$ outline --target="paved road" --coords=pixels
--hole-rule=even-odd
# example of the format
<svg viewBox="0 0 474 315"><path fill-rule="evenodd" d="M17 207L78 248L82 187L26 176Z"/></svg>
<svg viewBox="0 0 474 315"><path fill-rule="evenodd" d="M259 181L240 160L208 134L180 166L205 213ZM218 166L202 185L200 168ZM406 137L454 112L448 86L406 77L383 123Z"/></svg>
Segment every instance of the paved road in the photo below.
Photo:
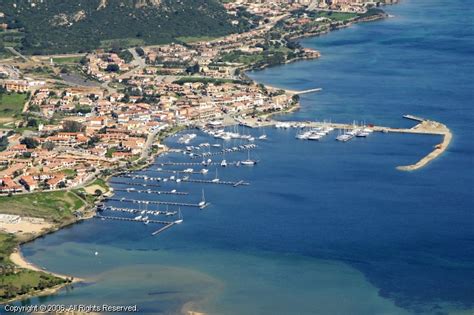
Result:
<svg viewBox="0 0 474 315"><path fill-rule="evenodd" d="M13 54L21 58L25 61L30 61L29 58L23 55L17 51L12 47L6 47L4 48Z"/></svg>
<svg viewBox="0 0 474 315"><path fill-rule="evenodd" d="M147 140L140 156L140 160L144 160L144 159L148 158L150 151L151 147L153 144L155 139L159 132L159 130L155 130L154 132L149 134L147 138Z"/></svg>

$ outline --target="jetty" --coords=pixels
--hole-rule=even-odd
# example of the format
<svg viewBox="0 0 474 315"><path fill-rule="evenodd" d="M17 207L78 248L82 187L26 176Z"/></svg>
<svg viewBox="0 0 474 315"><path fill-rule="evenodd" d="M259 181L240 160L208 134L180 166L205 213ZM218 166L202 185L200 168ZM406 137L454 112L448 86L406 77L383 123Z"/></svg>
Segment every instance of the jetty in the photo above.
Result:
<svg viewBox="0 0 474 315"><path fill-rule="evenodd" d="M115 188L114 191L130 193L140 193L149 194L168 195L187 195L190 193L186 192L182 192L173 190L169 191L165 191L149 190L151 189L144 190L132 188L125 188L127 189L119 188Z"/></svg>
<svg viewBox="0 0 474 315"><path fill-rule="evenodd" d="M242 180L237 181L233 181L213 180L192 179L188 178L183 178L182 181L183 182L193 183L208 184L227 185L235 187L242 186L246 186L251 184Z"/></svg>
<svg viewBox="0 0 474 315"><path fill-rule="evenodd" d="M221 162L162 162L164 163L158 163L154 165L163 166L220 166ZM239 165L239 161L229 161L231 162L227 162L227 166L235 166ZM159 171L161 170L157 170L155 171Z"/></svg>
<svg viewBox="0 0 474 315"><path fill-rule="evenodd" d="M167 205L183 207L193 207L202 209L208 206L208 203L204 202L196 203L197 204L191 203L177 202L171 201L141 200L134 199L120 198L108 198L105 200L109 201L113 201L129 203L138 204L142 204L149 205L147 204L163 205Z"/></svg>
<svg viewBox="0 0 474 315"><path fill-rule="evenodd" d="M101 219L105 219L121 221L137 222L142 223L148 222L149 223L162 224L166 225L173 224L176 222L174 222L159 220L149 219L147 220L131 218L127 217L111 216L106 216L98 214L96 214L96 217Z"/></svg>
<svg viewBox="0 0 474 315"><path fill-rule="evenodd" d="M141 179L145 181L149 181L147 180L154 181L159 181L162 179L158 177L151 177L146 175L142 175L122 174L123 175L118 175L115 177L124 178L137 179Z"/></svg>
<svg viewBox="0 0 474 315"><path fill-rule="evenodd" d="M157 235L172 227L174 225L178 223L173 222L155 231L150 235L154 236Z"/></svg>
<svg viewBox="0 0 474 315"><path fill-rule="evenodd" d="M297 95L307 94L311 93L318 92L322 91L322 88L312 88L314 89L310 89L299 91L288 91L292 94Z"/></svg>
<svg viewBox="0 0 474 315"><path fill-rule="evenodd" d="M158 216L160 215L173 216L178 214L178 211L170 211L152 210L148 210L132 208L124 208L109 206L106 207L98 208L98 211L109 211L127 213L131 213L135 214L144 213L153 215Z"/></svg>
<svg viewBox="0 0 474 315"><path fill-rule="evenodd" d="M247 151L252 150L257 148L257 145L253 144L249 144L251 145L243 145L236 147L222 150L214 152L207 152L200 154L193 153L191 157L191 159L201 158L228 154L238 152Z"/></svg>
<svg viewBox="0 0 474 315"><path fill-rule="evenodd" d="M108 182L112 184L125 185L132 186L149 187L162 187L158 184L140 183L133 182L119 181L113 180Z"/></svg>

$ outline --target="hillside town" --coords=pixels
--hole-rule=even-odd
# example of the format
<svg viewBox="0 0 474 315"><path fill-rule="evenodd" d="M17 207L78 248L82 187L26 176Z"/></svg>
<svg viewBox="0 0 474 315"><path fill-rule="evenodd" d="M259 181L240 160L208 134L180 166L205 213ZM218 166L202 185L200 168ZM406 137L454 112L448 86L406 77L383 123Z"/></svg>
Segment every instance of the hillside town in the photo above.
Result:
<svg viewBox="0 0 474 315"><path fill-rule="evenodd" d="M71 71L51 57L15 61L18 66L0 64L1 86L4 92L25 95L26 101L19 115L11 121L2 121L0 163L0 194L12 194L80 187L93 179L102 171L125 165L142 162L159 148L155 137L184 126L225 125L243 119L290 109L298 106L298 97L293 93L257 84L246 77L245 70L302 59L319 57L320 52L302 47L292 39L308 33L319 32L350 23L361 17L353 13L363 13L378 3L360 0L286 1L254 1L242 0L224 4L230 15L244 10L258 17L258 26L247 32L210 40L145 47L112 52L100 50L80 56L72 68L76 76L80 75L93 84L83 85L67 81L62 75ZM47 68L54 74L48 77L30 70ZM326 10L349 12L335 17L326 14ZM311 6L316 6L314 11L305 10Z"/></svg>

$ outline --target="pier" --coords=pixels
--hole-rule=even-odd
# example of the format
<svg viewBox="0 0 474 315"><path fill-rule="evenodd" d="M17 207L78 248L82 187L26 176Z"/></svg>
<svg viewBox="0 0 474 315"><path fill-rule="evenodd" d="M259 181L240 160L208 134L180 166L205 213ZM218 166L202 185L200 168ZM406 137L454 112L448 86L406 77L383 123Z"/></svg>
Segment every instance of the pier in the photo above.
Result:
<svg viewBox="0 0 474 315"><path fill-rule="evenodd" d="M322 91L322 88L312 88L314 89L310 89L299 91L292 91L289 93L296 95L300 95L307 94L311 93L318 92Z"/></svg>
<svg viewBox="0 0 474 315"><path fill-rule="evenodd" d="M174 202L170 201L158 201L138 200L134 199L118 198L108 198L105 200L110 201L114 201L131 203L136 204L146 204L167 205L183 207L193 207L202 209L208 206L208 204L203 201L199 203L196 204L192 203Z"/></svg>
<svg viewBox="0 0 474 315"><path fill-rule="evenodd" d="M219 162L208 162L210 163L202 162L162 162L164 163L159 163L155 165L162 166L220 166L221 163ZM235 161L233 162L228 162L227 165L230 166L237 166L239 163L239 161Z"/></svg>
<svg viewBox="0 0 474 315"><path fill-rule="evenodd" d="M149 214L157 216L160 215L173 216L178 214L178 211L170 211L152 210L148 210L132 208L124 208L108 206L107 207L99 208L98 211L110 211L128 213L141 214L139 213Z"/></svg>
<svg viewBox="0 0 474 315"><path fill-rule="evenodd" d="M236 147L225 149L215 152L207 152L200 154L193 153L191 157L191 159L210 157L219 155L223 155L238 152L240 152L252 150L257 148L257 145L253 144L249 145L243 145Z"/></svg>
<svg viewBox="0 0 474 315"><path fill-rule="evenodd" d="M147 180L154 181L159 181L162 179L158 177L152 177L145 175L138 175L126 174L122 174L115 177L123 178L140 179L144 180L145 181L149 181Z"/></svg>
<svg viewBox="0 0 474 315"><path fill-rule="evenodd" d="M250 183L246 182L242 181L244 180L236 181L231 181L213 180L209 180L193 179L185 178L187 179L182 179L182 182L196 183L205 184L214 184L229 185L234 187L250 185Z"/></svg>
<svg viewBox="0 0 474 315"><path fill-rule="evenodd" d="M120 189L117 188L113 190L115 191L131 193L144 193L149 194L168 195L187 195L190 193L186 192L182 192L171 190L173 191L165 191L149 190L151 189L146 190L142 190L131 188L124 189L120 188Z"/></svg>
<svg viewBox="0 0 474 315"><path fill-rule="evenodd" d="M132 186L149 187L162 187L158 184L138 183L133 182L115 181L113 180L108 182L112 184L127 185Z"/></svg>
<svg viewBox="0 0 474 315"><path fill-rule="evenodd" d="M173 222L155 231L150 235L155 236L161 233L170 228L174 225L178 223Z"/></svg>
<svg viewBox="0 0 474 315"><path fill-rule="evenodd" d="M144 223L149 222L147 223L162 224L166 225L175 224L175 222L166 221L149 219L150 220L145 220L132 218L124 217L110 216L106 216L98 214L97 213L96 217L101 219L105 219L122 221L135 222Z"/></svg>
<svg viewBox="0 0 474 315"><path fill-rule="evenodd" d="M403 118L416 121L418 122L422 122L426 120L427 119L422 118L412 115L403 115Z"/></svg>

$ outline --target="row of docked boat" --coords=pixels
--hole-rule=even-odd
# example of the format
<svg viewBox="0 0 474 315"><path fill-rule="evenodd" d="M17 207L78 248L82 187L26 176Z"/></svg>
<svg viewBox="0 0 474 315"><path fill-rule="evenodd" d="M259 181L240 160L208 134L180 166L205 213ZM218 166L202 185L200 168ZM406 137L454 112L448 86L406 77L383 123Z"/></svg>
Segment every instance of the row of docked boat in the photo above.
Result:
<svg viewBox="0 0 474 315"><path fill-rule="evenodd" d="M202 131L207 134L217 139L221 139L226 141L234 139L238 139L250 141L255 141L256 139L255 137L249 134L242 134L236 131L226 131L223 129L212 130L210 129L203 129ZM264 140L267 138L266 134L263 134L256 138L260 140Z"/></svg>
<svg viewBox="0 0 474 315"><path fill-rule="evenodd" d="M355 137L366 137L370 135L373 131L372 129L368 128L356 128L348 131L344 131L336 137L336 141L346 142L354 138Z"/></svg>
<svg viewBox="0 0 474 315"><path fill-rule="evenodd" d="M244 144L246 145L235 146L231 148L226 148L218 152L206 152L201 154L202 157L207 157L216 155L221 154L236 152L254 149L258 146L254 144Z"/></svg>
<svg viewBox="0 0 474 315"><path fill-rule="evenodd" d="M193 133L189 134L185 134L183 135L178 139L178 143L183 144L189 144L197 135Z"/></svg>
<svg viewBox="0 0 474 315"><path fill-rule="evenodd" d="M317 141L321 139L332 131L334 130L334 128L327 126L323 127L318 127L312 128L309 130L303 131L297 134L295 138L302 140L308 140Z"/></svg>
<svg viewBox="0 0 474 315"><path fill-rule="evenodd" d="M307 127L307 124L304 122L279 122L275 124L275 127L278 129L283 129L298 128L302 129Z"/></svg>
<svg viewBox="0 0 474 315"><path fill-rule="evenodd" d="M140 218L144 217L146 215L152 215L156 216L160 215L169 216L174 216L179 213L177 212L179 211L173 211L165 210L167 211L155 210L144 210L128 208L113 207L111 206L104 207L103 205L99 204L97 207L97 211L111 211L128 213L135 214L140 214Z"/></svg>

